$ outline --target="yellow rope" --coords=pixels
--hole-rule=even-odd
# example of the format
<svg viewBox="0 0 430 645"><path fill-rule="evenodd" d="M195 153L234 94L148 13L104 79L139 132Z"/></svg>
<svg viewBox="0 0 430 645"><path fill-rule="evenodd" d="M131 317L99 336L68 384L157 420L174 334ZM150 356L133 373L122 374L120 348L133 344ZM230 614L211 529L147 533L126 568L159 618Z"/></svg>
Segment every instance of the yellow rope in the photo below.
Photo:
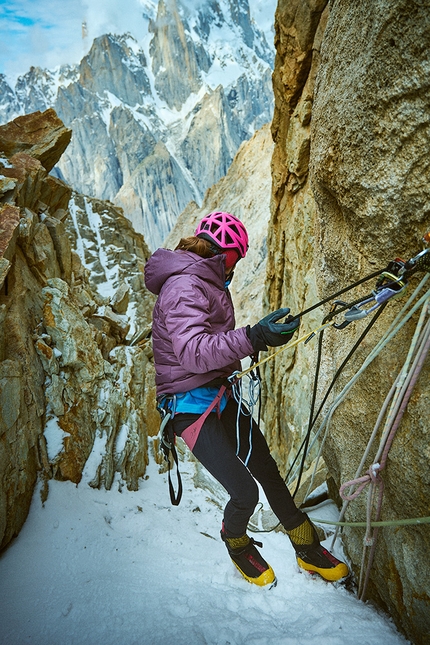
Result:
<svg viewBox="0 0 430 645"><path fill-rule="evenodd" d="M265 363L287 349L292 348L316 335L328 327L333 325L334 321L321 325L312 331L301 337L283 346L279 349L253 365L246 369L241 372L235 373L234 374L235 379L239 379L241 378L256 368Z"/></svg>

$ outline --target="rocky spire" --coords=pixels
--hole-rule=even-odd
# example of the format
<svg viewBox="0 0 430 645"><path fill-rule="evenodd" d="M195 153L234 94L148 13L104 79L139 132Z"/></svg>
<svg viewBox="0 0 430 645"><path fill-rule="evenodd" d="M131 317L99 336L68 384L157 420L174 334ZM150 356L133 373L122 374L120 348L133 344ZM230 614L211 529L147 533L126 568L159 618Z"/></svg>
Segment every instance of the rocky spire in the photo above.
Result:
<svg viewBox="0 0 430 645"><path fill-rule="evenodd" d="M160 0L156 20L150 24L150 31L154 34L151 42L150 51L152 59L152 68L155 78L155 87L160 97L172 108L180 109L185 101L191 93L197 93L202 83L194 44L190 37L187 23L180 16L176 0Z"/></svg>

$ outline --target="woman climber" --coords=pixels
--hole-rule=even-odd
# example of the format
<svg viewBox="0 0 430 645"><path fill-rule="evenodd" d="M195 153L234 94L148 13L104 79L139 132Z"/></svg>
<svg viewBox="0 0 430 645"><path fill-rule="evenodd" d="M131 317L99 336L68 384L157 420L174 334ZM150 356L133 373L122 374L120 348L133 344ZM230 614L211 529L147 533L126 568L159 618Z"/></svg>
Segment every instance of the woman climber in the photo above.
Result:
<svg viewBox="0 0 430 645"><path fill-rule="evenodd" d="M157 249L145 266L145 280L147 288L158 296L153 313L152 337L156 377L157 398L160 405L170 407L172 417L170 421L174 434L182 437L200 462L221 484L231 496L224 510L221 535L232 561L247 580L258 585L273 585L276 581L274 571L257 550L256 545L261 546L246 534L248 522L258 502L258 487L256 481L260 483L272 509L284 527L295 550L299 566L330 581L341 579L348 574L348 567L321 546L314 526L306 514L297 508L270 452L263 434L244 406L232 397L227 378L241 368L240 359L288 342L299 324L298 320L278 322L290 312L288 308L280 309L268 315L255 325L235 329L234 309L228 288L237 262L247 254L248 236L242 221L229 213L213 212L202 219L193 237L181 239L175 250Z"/></svg>

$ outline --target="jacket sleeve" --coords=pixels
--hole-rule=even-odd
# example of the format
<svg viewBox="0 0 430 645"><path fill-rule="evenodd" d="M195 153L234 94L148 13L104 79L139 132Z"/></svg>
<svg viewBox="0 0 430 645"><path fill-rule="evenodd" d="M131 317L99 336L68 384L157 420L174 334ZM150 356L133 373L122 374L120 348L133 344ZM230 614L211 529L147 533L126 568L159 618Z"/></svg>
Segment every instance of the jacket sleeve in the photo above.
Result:
<svg viewBox="0 0 430 645"><path fill-rule="evenodd" d="M224 331L214 331L211 322L210 301L204 288L195 281L191 280L186 282L179 280L171 286L163 296L162 307L167 331L171 339L175 355L179 363L192 373L203 373L221 368L254 353L253 348L247 336L245 327Z"/></svg>

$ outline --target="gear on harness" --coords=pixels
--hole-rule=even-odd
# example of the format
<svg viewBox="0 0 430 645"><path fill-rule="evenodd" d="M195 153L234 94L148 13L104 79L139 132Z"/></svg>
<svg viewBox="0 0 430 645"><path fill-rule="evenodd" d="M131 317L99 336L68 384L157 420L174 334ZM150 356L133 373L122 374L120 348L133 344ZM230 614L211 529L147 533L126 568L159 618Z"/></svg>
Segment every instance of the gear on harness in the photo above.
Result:
<svg viewBox="0 0 430 645"><path fill-rule="evenodd" d="M242 379L236 379L238 372L234 372L228 379L231 385L231 390L232 396L238 404L238 409L236 423L236 455L238 456L241 448L240 441L239 420L241 414L250 418L248 442L249 447L247 455L244 460L245 466L248 466L249 460L251 456L253 447L252 442L252 427L254 408L258 403L258 414L257 425L260 426L261 414L261 375L258 365L255 369L252 369L256 361L257 353L251 357L251 368L247 375L249 377L248 390L248 397L245 398L243 390ZM245 404L245 408L242 404Z"/></svg>
<svg viewBox="0 0 430 645"><path fill-rule="evenodd" d="M169 406L173 402L173 397L163 396L157 403L157 408L161 417L161 423L158 438L159 436L160 447L163 453L164 459L166 461L168 469L168 476L169 492L172 505L178 506L182 497L182 481L179 469L178 457L175 444L175 437L172 426L170 422L173 415L173 411ZM176 466L176 470L178 491L176 495L171 479L170 472L172 466L170 457L171 455Z"/></svg>
<svg viewBox="0 0 430 645"><path fill-rule="evenodd" d="M164 455L164 458L168 465L168 475L169 491L172 504L178 506L181 500L183 488L179 468L177 451L175 444L176 438L171 421L175 415L177 408L177 403L176 394L159 396L157 409L160 413L162 420L159 432L160 447ZM196 442L202 427L206 419L212 410L216 409L219 414L221 401L227 388L228 383L226 379L220 379L222 383L216 395L196 421L187 427L180 435L190 450L192 451ZM176 496L170 476L171 463L170 457L171 455L176 465L178 486L178 492Z"/></svg>

